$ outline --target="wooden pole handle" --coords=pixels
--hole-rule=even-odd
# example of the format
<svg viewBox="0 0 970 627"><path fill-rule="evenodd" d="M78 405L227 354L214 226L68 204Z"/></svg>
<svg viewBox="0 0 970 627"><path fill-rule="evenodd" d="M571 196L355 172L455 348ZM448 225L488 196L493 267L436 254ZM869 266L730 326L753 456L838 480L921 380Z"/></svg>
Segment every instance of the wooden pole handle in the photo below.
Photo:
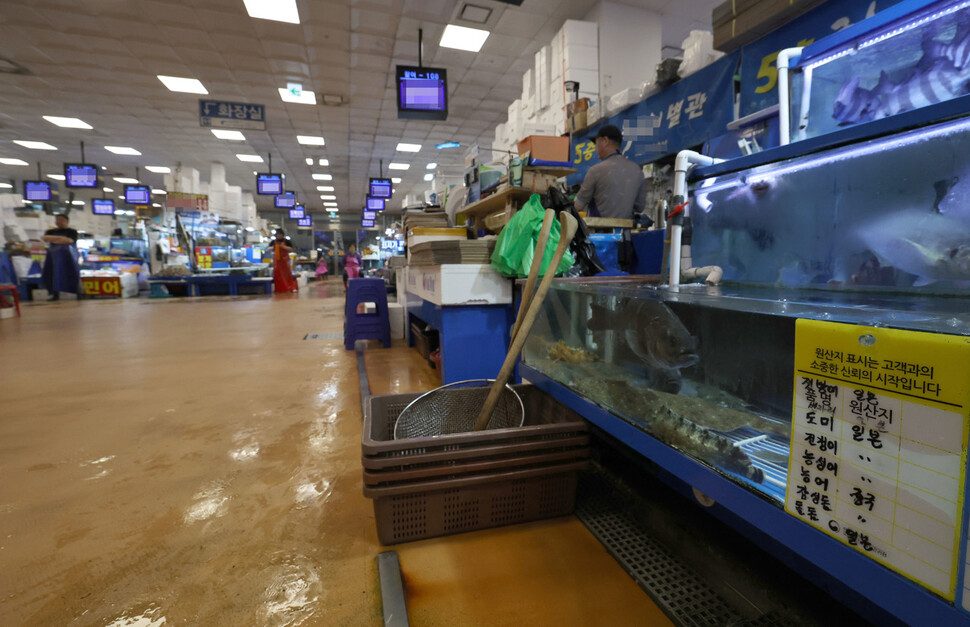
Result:
<svg viewBox="0 0 970 627"><path fill-rule="evenodd" d="M531 302L536 279L540 270L552 224L555 217L555 211L551 209L546 209L539 235L537 240L529 273L523 292L517 315L510 337L510 346L516 337L525 313Z"/></svg>
<svg viewBox="0 0 970 627"><path fill-rule="evenodd" d="M545 298L560 262L573 238L578 227L577 222L573 216L563 211L560 215L561 230L559 242L549 267L541 282L519 329L510 346L509 351L501 369L493 384L486 400L474 426L474 430L484 430L497 404L500 395L514 368L516 362Z"/></svg>

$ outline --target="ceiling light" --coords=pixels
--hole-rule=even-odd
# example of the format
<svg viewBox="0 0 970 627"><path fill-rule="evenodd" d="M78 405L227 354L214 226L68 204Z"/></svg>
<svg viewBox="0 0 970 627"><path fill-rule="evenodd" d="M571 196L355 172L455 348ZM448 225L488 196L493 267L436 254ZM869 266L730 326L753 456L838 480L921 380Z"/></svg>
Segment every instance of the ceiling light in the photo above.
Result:
<svg viewBox="0 0 970 627"><path fill-rule="evenodd" d="M245 141L245 136L240 131L234 130L211 129L212 132L217 138L226 140L237 141Z"/></svg>
<svg viewBox="0 0 970 627"><path fill-rule="evenodd" d="M421 144L402 143L397 144L396 150L403 152L418 152L421 148Z"/></svg>
<svg viewBox="0 0 970 627"><path fill-rule="evenodd" d="M73 205L80 206L82 206L86 203L82 200L74 200L70 203Z"/></svg>
<svg viewBox="0 0 970 627"><path fill-rule="evenodd" d="M325 202L322 204L326 207L330 208L337 207L339 203L333 202ZM337 209L330 209L331 211L335 211Z"/></svg>
<svg viewBox="0 0 970 627"><path fill-rule="evenodd" d="M198 79L192 78L175 77L171 76L157 75L157 78L171 91L198 94L208 94L207 90Z"/></svg>
<svg viewBox="0 0 970 627"><path fill-rule="evenodd" d="M114 211L114 215L118 216L123 215L125 215L125 211L122 209L117 209ZM118 198L125 198L122 196Z"/></svg>
<svg viewBox="0 0 970 627"><path fill-rule="evenodd" d="M314 159L309 157L305 159L307 165L311 165L312 166L314 162L313 160Z"/></svg>
<svg viewBox="0 0 970 627"><path fill-rule="evenodd" d="M463 50L473 52L479 52L489 35L488 31L477 29L458 26L449 24L445 28L439 43L441 47Z"/></svg>
<svg viewBox="0 0 970 627"><path fill-rule="evenodd" d="M48 174L47 177L54 180L60 181L64 181L65 179L65 175L57 174Z"/></svg>
<svg viewBox="0 0 970 627"><path fill-rule="evenodd" d="M157 195L167 195L167 191L163 189L159 189L153 188L151 191L152 194Z"/></svg>
<svg viewBox="0 0 970 627"><path fill-rule="evenodd" d="M108 187L104 187L102 191L105 193L111 193L115 191L114 189Z"/></svg>
<svg viewBox="0 0 970 627"><path fill-rule="evenodd" d="M161 204L157 203L152 203L152 207L159 208L161 207Z"/></svg>
<svg viewBox="0 0 970 627"><path fill-rule="evenodd" d="M438 144L434 147L437 149L444 149L460 147L461 143L452 141L450 142L446 142Z"/></svg>
<svg viewBox="0 0 970 627"><path fill-rule="evenodd" d="M312 91L304 91L298 96L286 88L278 88L279 93L281 98L284 102L288 102L315 105L316 101L315 93Z"/></svg>
<svg viewBox="0 0 970 627"><path fill-rule="evenodd" d="M296 24L300 24L300 19L296 3L296 0L244 0L245 7L250 17L284 22Z"/></svg>
<svg viewBox="0 0 970 627"><path fill-rule="evenodd" d="M130 185L135 185L139 183L138 179L127 177L114 177L113 180L119 183Z"/></svg>
<svg viewBox="0 0 970 627"><path fill-rule="evenodd" d="M325 167L329 166L329 162L328 159L322 158L321 157L318 161L318 165L321 166Z"/></svg>
<svg viewBox="0 0 970 627"><path fill-rule="evenodd" d="M37 150L57 150L56 147L51 145L44 142L33 141L19 140L13 140L13 143L17 144L26 148Z"/></svg>
<svg viewBox="0 0 970 627"><path fill-rule="evenodd" d="M396 177L391 179L393 184L400 184L402 181L402 179Z"/></svg>
<svg viewBox="0 0 970 627"><path fill-rule="evenodd" d="M407 170L411 167L409 164L392 162L388 164L388 169L393 170Z"/></svg>
<svg viewBox="0 0 970 627"><path fill-rule="evenodd" d="M321 200L335 200L338 198L334 195L329 195L323 194L325 195L320 195Z"/></svg>
<svg viewBox="0 0 970 627"><path fill-rule="evenodd" d="M310 145L321 146L325 145L325 141L323 137L319 136L308 136L298 135L297 139L300 144L306 145Z"/></svg>
<svg viewBox="0 0 970 627"><path fill-rule="evenodd" d="M125 196L123 195L119 195L118 198L124 200L125 198ZM117 216L117 211L116 214Z"/></svg>
<svg viewBox="0 0 970 627"><path fill-rule="evenodd" d="M124 155L139 156L142 154L133 148L129 147L113 146L105 146L104 148L110 152L115 154Z"/></svg>
<svg viewBox="0 0 970 627"><path fill-rule="evenodd" d="M163 166L146 166L147 170L154 173L160 173L164 174L171 173L171 168Z"/></svg>
<svg viewBox="0 0 970 627"><path fill-rule="evenodd" d="M247 227L244 229L248 232L253 232L255 230L254 227Z"/></svg>
<svg viewBox="0 0 970 627"><path fill-rule="evenodd" d="M240 161L249 162L259 162L259 163L263 162L263 158L259 155L247 154L237 154L236 156Z"/></svg>
<svg viewBox="0 0 970 627"><path fill-rule="evenodd" d="M20 159L12 158L0 158L0 164L9 165L21 166L25 166L29 165L28 162L24 161Z"/></svg>
<svg viewBox="0 0 970 627"><path fill-rule="evenodd" d="M125 213L125 215L132 216L136 215L136 212L132 210L126 210Z"/></svg>
<svg viewBox="0 0 970 627"><path fill-rule="evenodd" d="M331 192L336 190L333 186L317 186L317 191Z"/></svg>
<svg viewBox="0 0 970 627"><path fill-rule="evenodd" d="M9 189L13 188L13 185L9 183L0 183L0 189Z"/></svg>
<svg viewBox="0 0 970 627"><path fill-rule="evenodd" d="M426 181L431 181L435 178L433 173L429 173L424 175L423 180Z"/></svg>
<svg viewBox="0 0 970 627"><path fill-rule="evenodd" d="M41 116L46 120L60 127L65 128L91 129L94 128L90 125L77 118L50 116Z"/></svg>
<svg viewBox="0 0 970 627"><path fill-rule="evenodd" d="M434 162L433 162L426 164L426 169L431 170L433 170L437 168L438 164Z"/></svg>
<svg viewBox="0 0 970 627"><path fill-rule="evenodd" d="M330 174L316 173L311 175L314 180L331 181L333 177Z"/></svg>

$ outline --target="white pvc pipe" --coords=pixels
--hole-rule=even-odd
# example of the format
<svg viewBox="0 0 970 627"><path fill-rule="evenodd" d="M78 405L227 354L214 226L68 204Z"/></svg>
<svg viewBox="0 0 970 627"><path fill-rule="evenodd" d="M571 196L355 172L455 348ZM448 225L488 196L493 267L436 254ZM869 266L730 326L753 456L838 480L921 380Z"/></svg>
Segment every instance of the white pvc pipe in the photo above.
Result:
<svg viewBox="0 0 970 627"><path fill-rule="evenodd" d="M675 201L679 203L686 202L688 196L686 180L688 171L696 165L709 166L720 161L708 156L703 155L694 151L686 150L679 152L675 160L674 181L673 193ZM673 287L680 285L681 271L681 261L682 225L667 223L671 230L670 235L671 246L669 263L670 271L669 285Z"/></svg>
<svg viewBox="0 0 970 627"><path fill-rule="evenodd" d="M779 52L776 60L779 107L779 125L780 145L789 145L791 132L790 123L790 106L789 69L791 63L796 62L801 58L802 47L784 49Z"/></svg>

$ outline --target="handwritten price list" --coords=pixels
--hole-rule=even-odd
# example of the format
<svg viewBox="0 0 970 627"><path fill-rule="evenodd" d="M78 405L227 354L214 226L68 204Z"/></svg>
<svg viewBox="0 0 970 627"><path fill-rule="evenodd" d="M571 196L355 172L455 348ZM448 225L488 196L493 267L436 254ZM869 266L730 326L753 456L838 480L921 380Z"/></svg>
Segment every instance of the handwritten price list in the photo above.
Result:
<svg viewBox="0 0 970 627"><path fill-rule="evenodd" d="M791 453L785 510L850 546L953 601L955 593L963 503L967 431L967 391L970 344L962 337L802 320L796 324L796 354Z"/></svg>

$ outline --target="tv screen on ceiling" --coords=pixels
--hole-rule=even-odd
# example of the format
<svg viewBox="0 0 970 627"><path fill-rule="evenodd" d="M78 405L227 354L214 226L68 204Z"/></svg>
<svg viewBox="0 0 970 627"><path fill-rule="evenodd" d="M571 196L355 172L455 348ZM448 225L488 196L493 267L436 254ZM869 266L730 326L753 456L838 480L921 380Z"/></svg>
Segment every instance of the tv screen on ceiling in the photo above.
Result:
<svg viewBox="0 0 970 627"><path fill-rule="evenodd" d="M374 220L362 220L361 225L362 227L367 228L372 228L376 225Z"/></svg>
<svg viewBox="0 0 970 627"><path fill-rule="evenodd" d="M446 70L442 68L434 68L398 65L396 71L396 81L398 96L398 119L434 120L446 120L448 115L447 98L447 79Z"/></svg>
<svg viewBox="0 0 970 627"><path fill-rule="evenodd" d="M92 211L94 215L113 215L115 210L114 200L108 199L94 199L92 202Z"/></svg>
<svg viewBox="0 0 970 627"><path fill-rule="evenodd" d="M293 192L285 192L274 197L274 206L277 208L292 208L296 206L296 194Z"/></svg>
<svg viewBox="0 0 970 627"><path fill-rule="evenodd" d="M368 197L383 199L388 199L392 197L392 182L390 179L376 178L371 178L369 187L370 189Z"/></svg>
<svg viewBox="0 0 970 627"><path fill-rule="evenodd" d="M138 185L126 185L124 189L125 202L129 204L140 205L146 205L150 203L151 191L150 186Z"/></svg>
<svg viewBox="0 0 970 627"><path fill-rule="evenodd" d="M366 200L366 209L374 211L383 211L385 208L386 199L382 198L374 198L368 197Z"/></svg>
<svg viewBox="0 0 970 627"><path fill-rule="evenodd" d="M312 227L312 218L309 216L298 220L296 224L300 227Z"/></svg>
<svg viewBox="0 0 970 627"><path fill-rule="evenodd" d="M289 218L298 220L306 217L305 207L301 205L293 208L289 210Z"/></svg>
<svg viewBox="0 0 970 627"><path fill-rule="evenodd" d="M28 201L43 202L50 201L52 197L52 189L50 183L43 181L24 181L24 198Z"/></svg>
<svg viewBox="0 0 970 627"><path fill-rule="evenodd" d="M98 188L98 166L91 164L64 164L65 184L66 188Z"/></svg>
<svg viewBox="0 0 970 627"><path fill-rule="evenodd" d="M275 195L282 194L284 190L283 174L262 173L257 175L256 184L257 182L257 195Z"/></svg>
<svg viewBox="0 0 970 627"><path fill-rule="evenodd" d="M362 219L365 220L372 221L376 220L376 211L364 210L362 215Z"/></svg>

